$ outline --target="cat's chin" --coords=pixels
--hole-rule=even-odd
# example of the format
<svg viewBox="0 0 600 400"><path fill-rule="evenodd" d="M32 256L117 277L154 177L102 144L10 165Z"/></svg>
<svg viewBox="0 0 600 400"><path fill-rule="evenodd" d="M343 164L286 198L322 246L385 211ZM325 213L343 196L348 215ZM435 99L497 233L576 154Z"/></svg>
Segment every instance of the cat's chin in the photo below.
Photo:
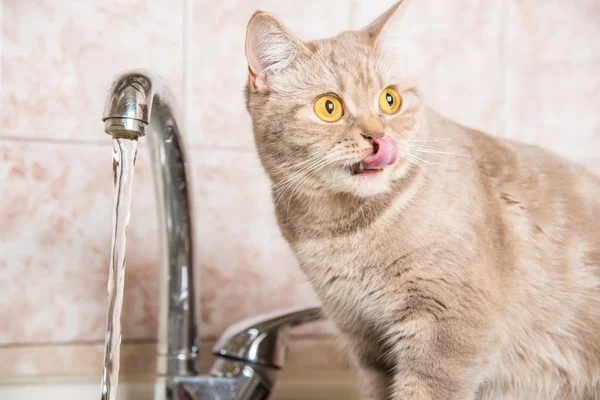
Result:
<svg viewBox="0 0 600 400"><path fill-rule="evenodd" d="M373 197L384 193L388 191L390 187L390 177L392 170L391 166L386 167L379 169L363 169L353 166L348 169L349 190L348 191L357 196L362 197Z"/></svg>
<svg viewBox="0 0 600 400"><path fill-rule="evenodd" d="M382 168L369 170L352 165L348 167L347 166L343 178L338 181L346 187L344 191L359 197L372 197L387 193L390 189L393 182L403 178L409 171L411 164L402 162L396 162Z"/></svg>

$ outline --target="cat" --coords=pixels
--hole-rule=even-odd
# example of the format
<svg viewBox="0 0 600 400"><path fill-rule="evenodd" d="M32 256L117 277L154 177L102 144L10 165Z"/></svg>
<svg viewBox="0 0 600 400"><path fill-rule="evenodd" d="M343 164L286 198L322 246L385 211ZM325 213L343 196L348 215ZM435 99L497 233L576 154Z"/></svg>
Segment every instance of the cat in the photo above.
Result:
<svg viewBox="0 0 600 400"><path fill-rule="evenodd" d="M275 17L264 11L255 12L247 25L246 48L249 75L245 93L259 158L272 183L272 193L278 225L323 305L324 312L335 323L358 368L359 384L363 400L518 399L600 399L600 180L585 168L535 146L497 138L448 120L426 106L416 81L402 73L402 59L398 55L399 29L407 2L399 1L366 27L327 39L304 43Z"/></svg>

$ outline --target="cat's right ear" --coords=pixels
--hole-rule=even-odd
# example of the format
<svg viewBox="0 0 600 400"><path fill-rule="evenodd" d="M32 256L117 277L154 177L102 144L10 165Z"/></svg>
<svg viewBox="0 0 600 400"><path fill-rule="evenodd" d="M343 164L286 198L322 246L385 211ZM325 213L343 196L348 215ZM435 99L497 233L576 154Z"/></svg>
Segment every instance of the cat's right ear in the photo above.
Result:
<svg viewBox="0 0 600 400"><path fill-rule="evenodd" d="M267 12L258 11L253 15L248 24L246 36L246 42L245 51L249 69L250 83L253 89L263 92L269 91L269 87L268 76L272 73L285 68L290 65L299 54L309 51L305 44L301 41L276 18Z"/></svg>
<svg viewBox="0 0 600 400"><path fill-rule="evenodd" d="M397 0L395 4L393 5L381 15L368 25L361 30L365 31L368 35L373 44L377 46L387 53L394 53L401 38L398 37L400 30L400 25L411 1L409 0Z"/></svg>

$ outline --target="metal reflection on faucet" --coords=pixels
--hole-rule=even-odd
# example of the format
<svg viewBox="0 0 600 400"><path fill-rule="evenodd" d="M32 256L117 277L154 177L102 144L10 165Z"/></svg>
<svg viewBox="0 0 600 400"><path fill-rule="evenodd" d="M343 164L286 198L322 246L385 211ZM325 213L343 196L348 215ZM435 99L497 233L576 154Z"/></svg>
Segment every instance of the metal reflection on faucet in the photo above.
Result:
<svg viewBox="0 0 600 400"><path fill-rule="evenodd" d="M157 360L157 374L155 388L155 400L263 400L269 396L275 380L275 372L283 367L286 355L286 331L288 327L320 319L320 308L296 309L247 319L230 326L221 337L212 351L217 358L208 375L198 375L198 314L196 308L198 292L194 287L193 228L187 156L182 129L178 122L174 98L163 80L149 71L131 70L117 75L111 82L108 89L103 116L106 132L115 138L137 139L148 134L160 226L161 263L159 277L159 302Z"/></svg>
<svg viewBox="0 0 600 400"><path fill-rule="evenodd" d="M188 193L189 187L185 146L177 121L174 98L162 79L146 71L129 71L116 77L110 84L104 110L105 131L116 138L137 138L146 135L146 126L152 123L149 132L150 146L160 226L160 238L162 263L159 278L160 287L157 373L166 376L198 375L198 336L193 287L187 283L193 281L193 270L186 267L193 265L192 233L192 211Z"/></svg>

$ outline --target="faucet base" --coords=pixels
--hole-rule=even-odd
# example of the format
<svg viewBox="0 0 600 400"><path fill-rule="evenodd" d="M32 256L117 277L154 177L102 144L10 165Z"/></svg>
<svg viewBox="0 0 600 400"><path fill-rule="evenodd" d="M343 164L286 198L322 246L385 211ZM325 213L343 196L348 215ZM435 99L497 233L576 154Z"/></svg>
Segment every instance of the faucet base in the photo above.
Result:
<svg viewBox="0 0 600 400"><path fill-rule="evenodd" d="M218 358L212 368L210 375L196 376L185 376L169 378L165 377L158 377L155 386L155 399L161 399L165 398L164 394L167 394L166 398L174 400L266 400L271 393L273 386L274 370L260 366L224 358Z"/></svg>

